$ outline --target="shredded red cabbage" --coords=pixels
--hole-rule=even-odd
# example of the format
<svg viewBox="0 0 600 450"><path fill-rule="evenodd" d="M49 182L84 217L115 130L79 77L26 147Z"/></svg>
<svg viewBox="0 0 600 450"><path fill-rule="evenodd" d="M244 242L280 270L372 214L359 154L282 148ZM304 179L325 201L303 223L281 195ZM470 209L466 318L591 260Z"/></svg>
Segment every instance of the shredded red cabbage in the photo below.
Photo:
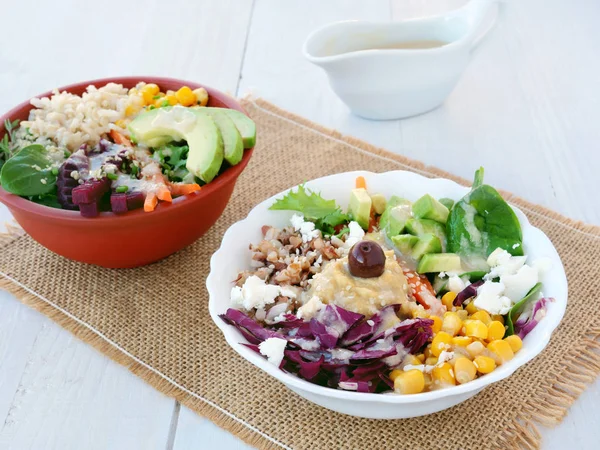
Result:
<svg viewBox="0 0 600 450"><path fill-rule="evenodd" d="M260 323L238 310L228 309L226 313L220 316L225 322L238 328L248 342L247 347L259 353L258 344L269 338L275 337L288 340L281 368L303 379L323 386L360 392L382 392L394 387L387 375L391 367L398 364L407 353L415 353L422 349L433 335L432 328L433 321L429 319L409 319L396 324L387 329L383 329L385 323L399 310L399 305L388 306L368 320L363 316L330 304L309 321L304 321L291 314L284 315L284 320L271 325Z"/></svg>
<svg viewBox="0 0 600 450"><path fill-rule="evenodd" d="M477 295L477 288L484 284L484 280L480 280L471 284L464 289L458 294L454 300L453 305L456 306L460 306L467 300Z"/></svg>
<svg viewBox="0 0 600 450"><path fill-rule="evenodd" d="M546 315L548 303L555 300L552 298L542 298L536 301L529 313L523 312L514 324L514 332L522 339L524 339Z"/></svg>

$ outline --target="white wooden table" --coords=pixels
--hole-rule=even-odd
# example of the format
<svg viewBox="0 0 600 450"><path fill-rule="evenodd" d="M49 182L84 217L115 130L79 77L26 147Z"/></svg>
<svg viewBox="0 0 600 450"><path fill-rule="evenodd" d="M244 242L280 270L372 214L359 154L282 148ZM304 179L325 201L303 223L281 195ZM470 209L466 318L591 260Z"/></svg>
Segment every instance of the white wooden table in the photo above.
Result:
<svg viewBox="0 0 600 450"><path fill-rule="evenodd" d="M81 0L22 0L3 3L3 27L0 39L0 110L4 111L32 95L72 82L114 75L162 75L200 81L234 94L252 93L319 123L468 178L480 164L486 167L486 181L577 219L600 225L598 194L600 190L597 112L600 101L597 55L600 41L600 2L593 0L508 0L498 23L475 54L465 75L445 105L432 113L403 121L372 122L353 117L329 89L324 73L304 60L300 50L304 38L313 29L328 22L346 19L393 20L446 10L461 4L465 0L314 0L290 1L264 0L148 1L104 0L93 9ZM247 449L245 444L152 388L3 291L0 295L0 448L99 449L178 449L198 448ZM543 430L545 449L598 448L600 383L594 384L577 401L562 424L553 430Z"/></svg>

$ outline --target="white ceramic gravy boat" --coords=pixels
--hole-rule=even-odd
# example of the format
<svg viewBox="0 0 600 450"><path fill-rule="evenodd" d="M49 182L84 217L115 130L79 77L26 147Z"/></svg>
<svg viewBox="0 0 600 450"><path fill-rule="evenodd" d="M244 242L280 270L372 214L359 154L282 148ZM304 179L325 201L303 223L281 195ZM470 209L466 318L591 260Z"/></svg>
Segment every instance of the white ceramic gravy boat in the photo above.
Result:
<svg viewBox="0 0 600 450"><path fill-rule="evenodd" d="M380 120L405 118L429 111L441 105L457 83L469 60L471 51L480 40L479 26L496 0L472 0L461 8L438 16L387 23L380 23L361 21L346 21L329 24L311 33L305 42L303 52L307 59L325 70L334 91L353 113L366 118ZM437 41L437 46L430 48L389 48L401 45L430 44Z"/></svg>

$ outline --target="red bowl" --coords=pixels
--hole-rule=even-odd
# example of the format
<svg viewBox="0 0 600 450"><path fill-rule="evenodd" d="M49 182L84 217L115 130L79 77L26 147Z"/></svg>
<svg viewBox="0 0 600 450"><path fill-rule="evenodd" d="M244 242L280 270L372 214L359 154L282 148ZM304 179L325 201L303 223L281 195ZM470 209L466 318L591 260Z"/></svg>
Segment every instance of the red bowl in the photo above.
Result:
<svg viewBox="0 0 600 450"><path fill-rule="evenodd" d="M237 178L248 164L254 149L246 149L241 163L227 169L214 180L195 193L174 199L172 203L161 202L153 212L146 213L141 209L118 215L105 211L95 218L83 218L78 211L69 211L43 206L9 193L0 187L0 201L6 205L22 228L35 240L48 249L69 259L111 268L129 268L148 264L164 258L190 244L206 233L221 215L231 197ZM193 89L204 87L209 93L209 106L229 108L246 113L236 100L219 91L197 83L168 78L150 77L120 77L87 81L59 88L80 96L90 84L100 87L110 82L119 83L128 88L134 87L139 81L158 84L162 91L176 90L185 85ZM0 117L0 137L5 133L4 120L26 120L32 107L28 100ZM47 92L37 97L48 97L52 92Z"/></svg>

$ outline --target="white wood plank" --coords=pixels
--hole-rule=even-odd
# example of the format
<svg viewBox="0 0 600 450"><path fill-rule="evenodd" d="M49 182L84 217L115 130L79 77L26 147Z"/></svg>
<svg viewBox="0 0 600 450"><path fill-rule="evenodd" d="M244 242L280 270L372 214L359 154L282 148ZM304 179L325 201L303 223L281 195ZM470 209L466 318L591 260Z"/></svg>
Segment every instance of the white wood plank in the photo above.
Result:
<svg viewBox="0 0 600 450"><path fill-rule="evenodd" d="M2 389L2 404L10 397L8 412L2 416L2 427L0 431L0 448L92 449L115 448L165 448L174 401L147 386L123 367L116 364L36 312L17 304L17 300L4 293L0 299L2 308L13 312L13 316L3 317L0 328L22 325L24 330L11 333L5 345L15 352L23 352L23 356L3 359L1 371L13 378L18 375L18 384L12 393ZM29 335L29 342L33 337L33 345L25 346L20 341L23 334ZM33 321L33 326L23 327L26 321Z"/></svg>
<svg viewBox="0 0 600 450"><path fill-rule="evenodd" d="M253 448L234 436L220 429L210 421L198 415L188 408L182 406L179 415L179 420L173 447L174 450L183 450L195 448L215 449L217 448L231 450L249 450Z"/></svg>

